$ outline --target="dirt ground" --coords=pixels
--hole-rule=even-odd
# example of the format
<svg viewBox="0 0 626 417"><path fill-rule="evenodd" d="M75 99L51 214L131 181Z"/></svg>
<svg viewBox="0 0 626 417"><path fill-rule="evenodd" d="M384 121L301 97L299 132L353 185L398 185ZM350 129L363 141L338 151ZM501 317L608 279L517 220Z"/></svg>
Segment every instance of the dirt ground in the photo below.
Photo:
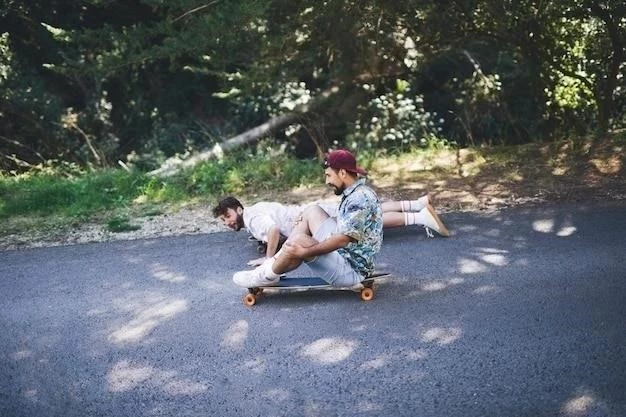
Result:
<svg viewBox="0 0 626 417"><path fill-rule="evenodd" d="M371 184L377 191L382 200L402 200L415 198L428 193L445 222L445 213L461 211L495 211L507 207L557 203L562 202L623 201L626 197L626 179L624 173L624 141L589 140L582 142L564 141L556 143L523 145L514 153L491 149L477 150L460 149L402 158L392 164L386 161L369 166ZM212 218L211 203L194 203L160 215L132 218L132 224L140 227L135 231L112 233L101 223L76 224L62 230L29 230L23 233L0 236L0 250L5 250L119 240L126 240L166 236L217 232L227 230ZM262 200L288 203L299 203L336 198L325 185L286 191L238 196L246 205Z"/></svg>

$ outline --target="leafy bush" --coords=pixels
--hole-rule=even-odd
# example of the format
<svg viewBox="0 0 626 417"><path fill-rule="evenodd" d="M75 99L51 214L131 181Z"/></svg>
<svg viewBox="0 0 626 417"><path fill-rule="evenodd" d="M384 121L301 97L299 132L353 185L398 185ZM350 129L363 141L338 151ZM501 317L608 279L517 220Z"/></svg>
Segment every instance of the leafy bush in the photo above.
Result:
<svg viewBox="0 0 626 417"><path fill-rule="evenodd" d="M355 150L363 148L396 152L403 152L415 147L427 147L433 142L439 141L442 119L437 120L437 115L425 110L422 96L410 94L408 83L398 79L396 93L378 95L370 100L366 105L359 108L359 114L347 138L348 147ZM369 91L374 88L366 84L363 89Z"/></svg>
<svg viewBox="0 0 626 417"><path fill-rule="evenodd" d="M189 193L198 195L205 194L220 194L225 192L225 185L228 174L228 167L223 161L211 161L197 166L188 174L185 185L186 189Z"/></svg>
<svg viewBox="0 0 626 417"><path fill-rule="evenodd" d="M209 195L238 194L247 190L267 190L279 187L294 187L308 182L320 174L320 169L317 163L309 160L298 160L288 156L283 150L277 150L270 148L263 149L261 145L255 154L235 153L219 161L209 161L194 168L187 177L186 188L191 195Z"/></svg>

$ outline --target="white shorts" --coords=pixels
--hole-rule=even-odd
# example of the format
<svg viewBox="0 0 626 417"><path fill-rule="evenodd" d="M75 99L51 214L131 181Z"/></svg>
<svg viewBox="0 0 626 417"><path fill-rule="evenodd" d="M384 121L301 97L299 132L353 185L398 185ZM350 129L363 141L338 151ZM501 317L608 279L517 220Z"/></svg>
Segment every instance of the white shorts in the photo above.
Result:
<svg viewBox="0 0 626 417"><path fill-rule="evenodd" d="M311 261L305 262L315 275L318 276L333 286L340 287L350 287L356 285L362 281L363 277L353 269L347 260L336 251L327 254L318 256ZM319 226L318 230L314 233L313 238L320 242L328 238L336 229L336 218L330 217Z"/></svg>

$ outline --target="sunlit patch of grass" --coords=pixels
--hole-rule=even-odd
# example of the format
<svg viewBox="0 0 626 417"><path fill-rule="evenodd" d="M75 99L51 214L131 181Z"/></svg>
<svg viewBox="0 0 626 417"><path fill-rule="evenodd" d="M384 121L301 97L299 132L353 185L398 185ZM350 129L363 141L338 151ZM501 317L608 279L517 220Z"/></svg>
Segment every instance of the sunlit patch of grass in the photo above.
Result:
<svg viewBox="0 0 626 417"><path fill-rule="evenodd" d="M124 171L115 171L109 170L71 178L48 174L7 177L0 179L0 198L3 202L0 213L0 217L7 217L21 215L36 215L45 216L55 214L64 215L68 217L77 217L88 216L100 210L128 205L138 193L138 185L145 179L139 175L130 175Z"/></svg>
<svg viewBox="0 0 626 417"><path fill-rule="evenodd" d="M605 158L595 158L590 160L590 163L601 173L607 175L614 175L618 173L623 170L623 161L619 156L615 155L611 155ZM622 153L621 149L616 152Z"/></svg>
<svg viewBox="0 0 626 417"><path fill-rule="evenodd" d="M143 173L120 170L106 170L69 175L52 171L27 173L17 176L0 175L0 216L3 226L0 231L4 235L33 227L64 230L69 222L104 221L106 229L116 232L134 230L137 226L128 220L133 216L153 216L162 214L166 207L170 209L191 202L214 200L225 194L240 194L261 193L307 186L312 183L320 184L322 179L320 167L316 161L295 159L284 154L273 155L270 159L265 155L248 155L236 153L221 160L208 161L193 168L168 178L153 177ZM24 219L20 221L7 222L7 219Z"/></svg>
<svg viewBox="0 0 626 417"><path fill-rule="evenodd" d="M525 178L524 176L519 169L515 168L511 168L513 169L507 171L503 173L502 178L505 182L520 182L524 180Z"/></svg>

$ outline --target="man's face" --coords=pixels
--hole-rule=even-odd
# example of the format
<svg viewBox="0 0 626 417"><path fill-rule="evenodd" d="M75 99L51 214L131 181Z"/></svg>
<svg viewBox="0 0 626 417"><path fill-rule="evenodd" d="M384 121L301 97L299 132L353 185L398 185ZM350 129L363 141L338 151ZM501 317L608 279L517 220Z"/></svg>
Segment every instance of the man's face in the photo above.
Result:
<svg viewBox="0 0 626 417"><path fill-rule="evenodd" d="M346 188L343 180L341 176L342 170L336 171L329 167L325 169L325 183L332 188L333 188L335 195L341 195Z"/></svg>
<svg viewBox="0 0 626 417"><path fill-rule="evenodd" d="M242 212L241 208L237 208L236 210L232 208L228 208L225 214L218 216L218 219L226 226L230 228L235 231L238 231L244 227Z"/></svg>

